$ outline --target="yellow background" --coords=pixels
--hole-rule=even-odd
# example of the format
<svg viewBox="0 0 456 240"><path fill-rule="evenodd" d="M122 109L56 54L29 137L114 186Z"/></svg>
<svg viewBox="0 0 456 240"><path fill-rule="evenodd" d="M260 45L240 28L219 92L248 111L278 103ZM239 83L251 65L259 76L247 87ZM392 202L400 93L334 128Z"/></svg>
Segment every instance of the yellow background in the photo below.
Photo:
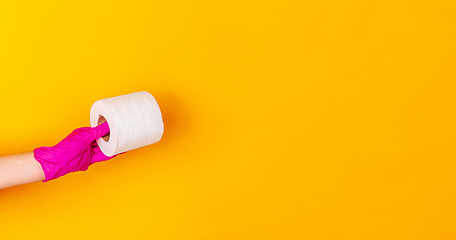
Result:
<svg viewBox="0 0 456 240"><path fill-rule="evenodd" d="M129 152L110 161L93 165L87 172L73 173L48 183L34 183L0 191L0 239L190 239L456 239L456 72L456 6L453 0L401 1L339 1L317 0L290 1L24 1L0 0L0 156L30 151L37 147L54 145L75 128L89 125L89 109L96 100L144 90L153 94L162 108L165 126L164 138L159 143Z"/></svg>

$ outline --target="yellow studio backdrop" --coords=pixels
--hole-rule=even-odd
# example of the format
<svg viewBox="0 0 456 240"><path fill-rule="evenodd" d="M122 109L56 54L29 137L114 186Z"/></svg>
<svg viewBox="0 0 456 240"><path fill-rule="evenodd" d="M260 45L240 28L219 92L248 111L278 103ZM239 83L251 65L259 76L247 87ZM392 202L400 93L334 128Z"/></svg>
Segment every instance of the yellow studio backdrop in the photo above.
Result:
<svg viewBox="0 0 456 240"><path fill-rule="evenodd" d="M456 2L448 0L386 1L340 1L318 0L284 1L29 1L0 0L0 156L30 151L37 147L55 145L75 128L89 125L90 106L97 100L144 90L155 96L163 112L165 131L162 142L131 151L110 161L92 165L87 172L72 173L57 180L14 187L0 191L0 239L356 239L456 239L456 31Z"/></svg>

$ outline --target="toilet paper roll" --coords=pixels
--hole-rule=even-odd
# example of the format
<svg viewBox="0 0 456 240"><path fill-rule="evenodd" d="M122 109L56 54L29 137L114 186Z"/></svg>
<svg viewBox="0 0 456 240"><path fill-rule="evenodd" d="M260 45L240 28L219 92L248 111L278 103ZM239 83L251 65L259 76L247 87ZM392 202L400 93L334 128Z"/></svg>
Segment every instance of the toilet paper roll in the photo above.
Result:
<svg viewBox="0 0 456 240"><path fill-rule="evenodd" d="M101 116L105 118L109 125L110 129L110 136L108 142L101 138L97 140L98 145L103 153L107 156L111 156L158 142L161 138L163 134L164 128L161 111L154 97L145 91L99 100L94 103L90 112L90 122L92 127L98 126L98 120Z"/></svg>

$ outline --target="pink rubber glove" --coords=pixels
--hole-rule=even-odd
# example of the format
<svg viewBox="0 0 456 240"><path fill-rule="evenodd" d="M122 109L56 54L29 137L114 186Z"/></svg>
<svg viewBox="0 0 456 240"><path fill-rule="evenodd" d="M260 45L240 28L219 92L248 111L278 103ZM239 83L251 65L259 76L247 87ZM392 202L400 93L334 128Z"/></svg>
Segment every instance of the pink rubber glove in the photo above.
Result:
<svg viewBox="0 0 456 240"><path fill-rule="evenodd" d="M102 153L95 140L96 140L109 133L109 124L106 122L96 127L84 127L76 129L70 134L56 145L52 147L41 147L34 149L34 158L40 163L45 175L45 182L55 179L71 172L82 171L87 170L89 166L97 162L108 160L116 156L108 157Z"/></svg>

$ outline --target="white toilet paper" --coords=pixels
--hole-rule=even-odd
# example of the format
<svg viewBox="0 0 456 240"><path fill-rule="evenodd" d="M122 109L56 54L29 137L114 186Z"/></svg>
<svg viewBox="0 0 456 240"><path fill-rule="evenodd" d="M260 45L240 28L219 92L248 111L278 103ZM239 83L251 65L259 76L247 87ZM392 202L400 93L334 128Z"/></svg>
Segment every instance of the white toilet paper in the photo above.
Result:
<svg viewBox="0 0 456 240"><path fill-rule="evenodd" d="M159 141L163 135L164 127L161 114L160 109L154 97L146 91L134 93L105 99L96 101L91 108L90 117L90 122L92 127L97 126L99 117L103 116L109 124L110 130L110 137L107 142L101 138L96 140L101 150L106 156L110 156L155 143Z"/></svg>

